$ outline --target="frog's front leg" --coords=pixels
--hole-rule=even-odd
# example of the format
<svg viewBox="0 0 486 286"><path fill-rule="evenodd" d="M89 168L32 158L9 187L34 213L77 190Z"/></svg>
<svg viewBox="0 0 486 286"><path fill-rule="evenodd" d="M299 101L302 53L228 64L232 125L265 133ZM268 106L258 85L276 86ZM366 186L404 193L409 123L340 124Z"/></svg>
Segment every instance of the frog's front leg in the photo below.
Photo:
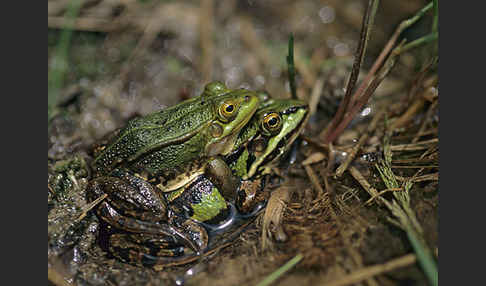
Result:
<svg viewBox="0 0 486 286"><path fill-rule="evenodd" d="M231 202L235 202L237 195L237 190L240 184L240 178L234 175L232 171L229 167L227 163L219 157L215 157L210 159L206 167L205 174L208 178L217 188L226 201Z"/></svg>
<svg viewBox="0 0 486 286"><path fill-rule="evenodd" d="M200 252L206 246L198 244L195 240L197 236L189 236L183 225L177 225L170 223L167 210L166 204L164 200L152 185L143 179L129 173L128 171L117 169L112 172L111 177L102 177L94 179L90 184L88 191L88 200L92 201L104 193L108 195L100 204L96 210L99 217L110 225L118 229L126 231L130 233L140 233L163 236L168 238L191 249L196 252ZM201 236L208 236L205 233Z"/></svg>

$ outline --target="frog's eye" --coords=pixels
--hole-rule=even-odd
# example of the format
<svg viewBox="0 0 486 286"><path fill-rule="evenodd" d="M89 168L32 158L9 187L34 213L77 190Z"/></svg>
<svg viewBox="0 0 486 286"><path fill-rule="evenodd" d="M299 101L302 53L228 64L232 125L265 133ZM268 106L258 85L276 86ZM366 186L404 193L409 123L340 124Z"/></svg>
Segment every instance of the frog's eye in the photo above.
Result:
<svg viewBox="0 0 486 286"><path fill-rule="evenodd" d="M280 131L282 124L281 118L279 114L274 112L273 112L264 116L262 123L262 126L264 130L271 133L271 134L275 134L276 132Z"/></svg>
<svg viewBox="0 0 486 286"><path fill-rule="evenodd" d="M227 121L231 120L236 114L237 112L237 105L235 102L231 101L227 101L220 105L219 110L219 115L222 120Z"/></svg>

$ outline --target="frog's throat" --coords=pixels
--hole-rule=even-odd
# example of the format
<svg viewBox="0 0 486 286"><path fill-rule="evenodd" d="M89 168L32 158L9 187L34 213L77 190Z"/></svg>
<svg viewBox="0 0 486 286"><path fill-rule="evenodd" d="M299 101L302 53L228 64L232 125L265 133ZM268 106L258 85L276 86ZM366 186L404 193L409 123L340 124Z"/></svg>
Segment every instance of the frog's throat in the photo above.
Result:
<svg viewBox="0 0 486 286"><path fill-rule="evenodd" d="M279 158L282 153L286 150L286 147L290 146L300 133L309 118L307 109L301 108L294 113L289 115L282 128L282 132L271 138L268 143L268 147L266 148L264 153L255 160L252 164L249 170L244 179L248 179L255 175L258 169L263 163L273 152L278 152L274 157L269 159L270 160L274 161ZM278 143L283 140L287 140L286 144L282 147L278 148ZM289 138L285 138L289 135Z"/></svg>
<svg viewBox="0 0 486 286"><path fill-rule="evenodd" d="M230 134L221 138L215 142L211 143L207 146L207 153L209 157L220 155L226 155L233 151L235 144L239 134L239 131L249 122L256 110L256 108L250 112L248 116L238 123Z"/></svg>

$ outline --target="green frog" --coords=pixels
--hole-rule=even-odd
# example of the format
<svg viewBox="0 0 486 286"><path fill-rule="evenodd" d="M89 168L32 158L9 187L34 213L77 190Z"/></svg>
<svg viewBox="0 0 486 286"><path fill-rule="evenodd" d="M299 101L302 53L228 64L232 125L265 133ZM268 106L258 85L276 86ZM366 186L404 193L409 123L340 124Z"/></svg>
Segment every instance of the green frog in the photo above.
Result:
<svg viewBox="0 0 486 286"><path fill-rule="evenodd" d="M204 92L199 96L192 98L172 107L129 121L125 127L118 130L94 148L94 159L91 164L94 178L88 187L88 199L92 201L106 193L107 197L97 207L97 213L108 228L124 231L146 237L152 237L167 249L169 245L183 245L196 252L205 247L202 243L207 232L198 225L190 221L174 222L162 193L176 190L195 180L198 176L206 173L216 176L228 176L231 172L228 167L219 157L228 154L232 151L240 130L247 124L259 106L259 98L254 92L243 89L231 90L218 81L205 86ZM165 251L167 255L176 254L177 248L172 251ZM224 189L235 191L234 187L218 186Z"/></svg>
<svg viewBox="0 0 486 286"><path fill-rule="evenodd" d="M259 108L249 123L241 129L231 152L224 157L225 163L230 166L231 174L220 176L212 176L208 174L198 175L196 179L175 191L163 194L168 204L168 210L179 226L190 222L192 226L201 225L211 234L229 230L236 222L252 218L262 209L268 197L268 192L261 192L263 188L265 175L270 173L271 168L278 163L280 157L291 145L303 128L308 118L308 105L298 100L289 100L269 99L267 93L258 93L261 100ZM148 266L161 265L165 266L182 264L195 260L200 253L192 251L182 245L168 243L166 238L145 235L146 234L121 234L111 237L110 242L111 252L119 258L127 262ZM207 251L215 246L210 244L210 234L199 229L196 233L192 230L191 235L201 247L199 251ZM235 177L239 178L236 188L235 196L230 198L224 196L218 186L225 185L225 181L233 181ZM235 186L232 182L228 185Z"/></svg>

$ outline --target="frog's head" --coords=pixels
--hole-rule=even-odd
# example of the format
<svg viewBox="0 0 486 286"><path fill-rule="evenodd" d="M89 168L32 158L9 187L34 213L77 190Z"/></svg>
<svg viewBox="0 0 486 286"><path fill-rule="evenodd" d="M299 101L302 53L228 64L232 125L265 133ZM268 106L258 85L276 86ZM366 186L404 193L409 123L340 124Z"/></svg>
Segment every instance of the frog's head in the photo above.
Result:
<svg viewBox="0 0 486 286"><path fill-rule="evenodd" d="M299 100L283 99L268 99L261 103L258 110L249 124L241 131L236 146L248 146L242 151L241 147L237 154L237 158L230 159L231 163L237 174L244 179L252 178L256 175L265 173L269 167L278 161L282 154L286 152L305 126L309 115L309 106L304 102Z"/></svg>
<svg viewBox="0 0 486 286"><path fill-rule="evenodd" d="M260 104L259 98L256 93L245 89L229 90L217 84L210 89L210 94L206 99L214 101L214 107L213 111L215 118L210 124L208 130L211 138L206 147L206 152L208 156L221 155L225 155L234 149L234 145L240 131L250 120ZM206 85L206 92L209 90Z"/></svg>

